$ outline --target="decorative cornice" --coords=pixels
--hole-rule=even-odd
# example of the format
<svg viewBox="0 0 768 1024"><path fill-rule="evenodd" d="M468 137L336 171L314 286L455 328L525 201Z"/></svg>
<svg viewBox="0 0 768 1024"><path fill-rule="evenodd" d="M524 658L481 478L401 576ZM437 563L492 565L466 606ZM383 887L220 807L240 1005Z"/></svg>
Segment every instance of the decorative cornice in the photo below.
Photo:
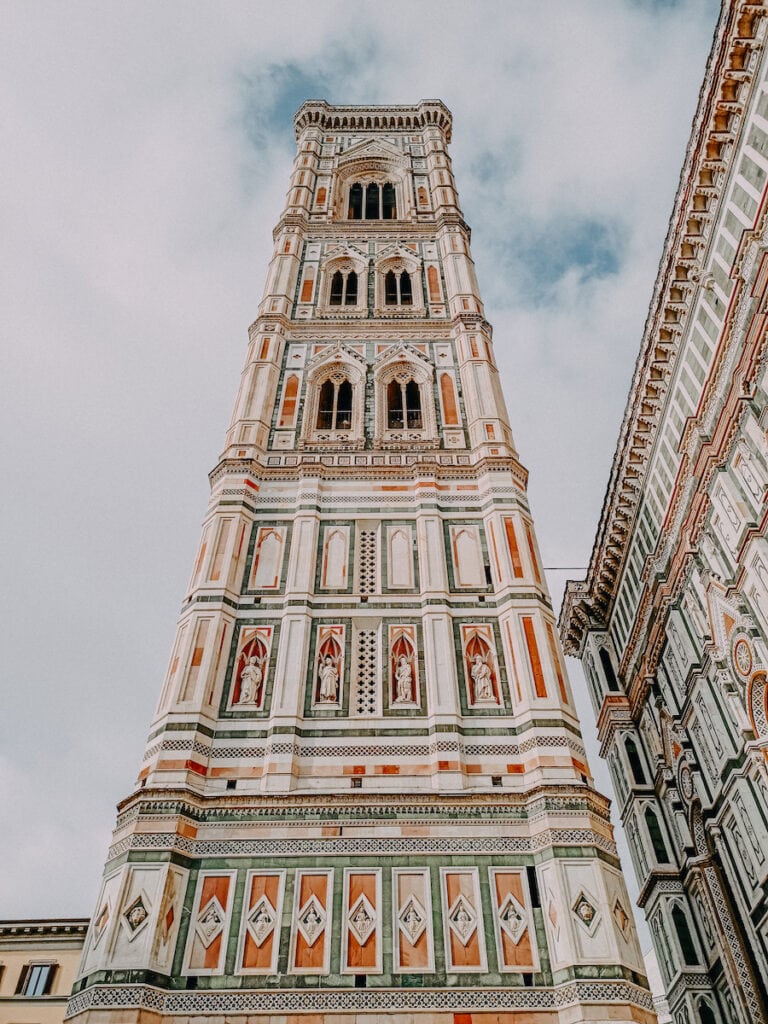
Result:
<svg viewBox="0 0 768 1024"><path fill-rule="evenodd" d="M303 103L294 116L295 137L297 142L305 130L313 127L325 131L407 131L420 130L430 127L438 127L444 134L448 143L451 139L452 116L450 111L440 99L420 100L417 105L384 105L380 106L352 105L334 106L323 100L309 100Z"/></svg>
<svg viewBox="0 0 768 1024"><path fill-rule="evenodd" d="M276 1014L409 1011L414 1014L437 1011L552 1010L577 1004L601 1003L623 1003L653 1011L653 1000L649 990L622 980L570 981L561 986L528 988L499 988L349 989L322 989L207 991L166 991L153 987L137 985L93 986L70 998L65 1020L88 1010L113 1009L143 1009L169 1015L246 1015L256 1013Z"/></svg>
<svg viewBox="0 0 768 1024"><path fill-rule="evenodd" d="M76 919L24 919L8 921L0 921L0 940L12 939L18 941L34 943L41 939L84 938L89 924L89 919L84 918Z"/></svg>
<svg viewBox="0 0 768 1024"><path fill-rule="evenodd" d="M703 286L703 265L712 224L724 193L745 106L745 87L751 80L750 53L761 47L765 5L747 0L723 5L703 83L646 322L641 348L635 367L586 580L568 582L559 621L565 653L581 657L586 634L591 629L606 629L627 552L626 542L638 508L669 382L698 288Z"/></svg>

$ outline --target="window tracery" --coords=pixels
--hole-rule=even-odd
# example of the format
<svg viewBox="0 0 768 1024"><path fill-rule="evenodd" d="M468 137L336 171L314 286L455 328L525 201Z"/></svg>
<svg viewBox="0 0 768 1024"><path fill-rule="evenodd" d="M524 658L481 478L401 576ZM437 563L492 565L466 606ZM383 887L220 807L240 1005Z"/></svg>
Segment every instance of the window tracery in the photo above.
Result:
<svg viewBox="0 0 768 1024"><path fill-rule="evenodd" d="M386 351L374 365L375 400L376 414L375 444L387 447L393 447L408 443L418 442L436 446L438 442L435 407L432 392L433 369L430 363L419 353L403 344Z"/></svg>
<svg viewBox="0 0 768 1024"><path fill-rule="evenodd" d="M323 353L308 365L307 387L302 429L301 446L329 444L357 448L364 444L363 423L363 407L365 380L365 364L362 358L338 344L329 352Z"/></svg>
<svg viewBox="0 0 768 1024"><path fill-rule="evenodd" d="M349 189L347 211L347 217L351 220L392 220L397 218L397 206L396 191L394 183L390 181L383 182L373 181L363 182L358 180L353 182Z"/></svg>

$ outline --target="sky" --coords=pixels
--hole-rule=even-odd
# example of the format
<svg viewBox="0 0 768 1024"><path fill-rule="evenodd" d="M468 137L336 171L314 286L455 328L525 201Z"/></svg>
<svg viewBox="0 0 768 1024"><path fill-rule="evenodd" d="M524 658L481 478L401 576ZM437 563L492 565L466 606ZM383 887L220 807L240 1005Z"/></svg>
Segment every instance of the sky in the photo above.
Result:
<svg viewBox="0 0 768 1024"><path fill-rule="evenodd" d="M439 96L454 113L453 164L518 449L530 473L530 501L556 607L566 578L586 568L718 11L715 0L512 0L476 2L273 2L53 3L5 0L0 11L0 122L2 126L0 324L1 595L0 842L0 918L88 916L93 908L118 801L131 792L164 673L208 498L208 477L221 449L271 251L271 231L282 210L294 153L292 114L307 97L338 103L411 103ZM578 662L568 659L597 785L611 795L610 780L596 753L594 722ZM628 853L620 836L629 889L636 893Z"/></svg>

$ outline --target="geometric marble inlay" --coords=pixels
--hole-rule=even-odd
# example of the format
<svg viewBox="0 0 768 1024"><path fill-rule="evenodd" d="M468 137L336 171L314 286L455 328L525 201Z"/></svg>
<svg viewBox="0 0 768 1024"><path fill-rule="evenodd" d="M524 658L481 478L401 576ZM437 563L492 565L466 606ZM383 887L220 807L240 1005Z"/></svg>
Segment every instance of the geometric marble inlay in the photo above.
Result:
<svg viewBox="0 0 768 1024"><path fill-rule="evenodd" d="M350 910L348 918L348 924L360 945L364 946L375 929L376 923L375 910L363 893Z"/></svg>

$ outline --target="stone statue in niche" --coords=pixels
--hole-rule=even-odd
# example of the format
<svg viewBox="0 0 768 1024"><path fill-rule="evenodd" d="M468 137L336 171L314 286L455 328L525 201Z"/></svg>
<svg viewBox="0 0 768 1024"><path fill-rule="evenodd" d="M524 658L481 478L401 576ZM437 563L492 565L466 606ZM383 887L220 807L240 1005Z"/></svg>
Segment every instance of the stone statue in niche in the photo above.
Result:
<svg viewBox="0 0 768 1024"><path fill-rule="evenodd" d="M255 656L250 656L242 672L240 682L240 694L238 703L245 704L253 704L258 703L263 674L261 669Z"/></svg>
<svg viewBox="0 0 768 1024"><path fill-rule="evenodd" d="M411 666L407 657L403 653L398 657L395 672L396 694L395 703L413 703L413 682Z"/></svg>
<svg viewBox="0 0 768 1024"><path fill-rule="evenodd" d="M336 668L330 655L326 654L321 662L318 675L320 683L319 698L320 702L336 703L338 699L338 690L339 676Z"/></svg>
<svg viewBox="0 0 768 1024"><path fill-rule="evenodd" d="M474 683L475 701L491 701L495 703L496 700L493 688L492 674L489 666L480 653L475 653L472 660L471 675Z"/></svg>

